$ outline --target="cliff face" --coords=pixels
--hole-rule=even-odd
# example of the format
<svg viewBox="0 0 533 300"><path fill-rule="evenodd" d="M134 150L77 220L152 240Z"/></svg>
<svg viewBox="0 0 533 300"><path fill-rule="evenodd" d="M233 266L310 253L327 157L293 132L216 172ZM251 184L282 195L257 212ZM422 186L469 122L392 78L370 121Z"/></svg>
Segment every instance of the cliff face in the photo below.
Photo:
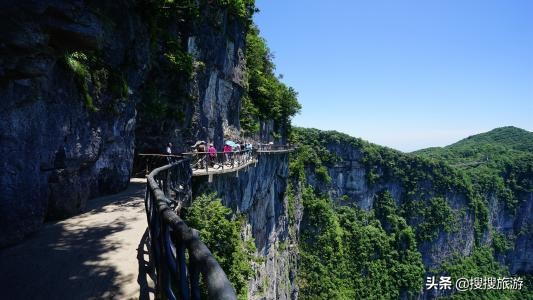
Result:
<svg viewBox="0 0 533 300"><path fill-rule="evenodd" d="M246 27L242 20L237 19L225 9L212 7L201 4L198 8L200 16L192 17L184 23L180 23L176 20L161 16L156 26L161 33L152 37L155 44L152 55L151 70L145 83L139 114L139 122L136 130L137 140L137 152L161 152L167 142L172 142L175 146L174 152L190 151L189 147L197 140L213 141L218 150L222 148L225 134L238 135L241 99L244 89L245 50Z"/></svg>
<svg viewBox="0 0 533 300"><path fill-rule="evenodd" d="M259 156L258 163L236 173L231 173L213 176L213 182L208 182L207 176L193 178L193 191L197 194L213 191L221 198L224 205L246 216L249 232L243 232L244 236L251 234L254 239L258 255L265 258L264 262L254 262L255 277L251 280L249 294L250 299L294 299L297 294L295 279L297 254L295 249L296 237L291 233L288 217L287 183L288 169L288 154L263 154Z"/></svg>
<svg viewBox="0 0 533 300"><path fill-rule="evenodd" d="M5 174L0 183L0 229L0 246L12 243L38 228L46 217L55 218L68 216L82 211L88 198L124 189L128 183L133 158L135 115L135 103L138 98L138 88L145 74L144 62L147 56L146 31L131 2L96 3L76 1L3 1L0 7L0 97L3 105L0 109L0 161ZM66 61L66 56L77 51L97 54L99 62L95 69L102 77L79 78ZM110 74L119 74L127 90L120 96L115 92Z"/></svg>
<svg viewBox="0 0 533 300"><path fill-rule="evenodd" d="M196 61L203 63L205 67L197 72L192 82L191 91L198 100L193 119L193 127L197 138L213 141L218 149L222 148L224 137L230 126L236 130L240 128L239 118L244 82L245 59L244 54L246 33L243 24L231 20L226 12L215 17L222 30L217 30L205 23L200 23L194 31L194 35L188 38L188 50Z"/></svg>
<svg viewBox="0 0 533 300"><path fill-rule="evenodd" d="M332 180L330 184L325 184L318 179L313 171L308 168L307 173L308 182L323 193L327 194L339 205L354 203L359 207L367 211L372 209L376 195L379 191L389 191L398 206L402 205L402 193L406 192L399 180L393 178L389 181L372 184L368 184L367 175L368 171L363 163L360 149L353 147L342 147L338 145L328 145L328 149L340 157L343 162L327 169ZM466 208L468 204L464 195L451 192L446 195L446 200L459 218L457 225L458 231L452 232L440 232L437 238L429 242L424 242L420 247L424 265L430 268L438 267L443 262L447 261L455 254L460 253L464 255L469 255L474 245L473 219L471 213L460 214L461 210ZM430 184L423 187L429 195L434 193ZM346 203L346 196L350 199Z"/></svg>
<svg viewBox="0 0 533 300"><path fill-rule="evenodd" d="M0 109L0 161L5 173L0 182L0 247L14 243L40 227L46 218L64 218L81 212L90 198L119 191L128 185L135 152L161 152L168 141L173 142L175 152L191 150L187 147L198 139L213 141L218 149L222 148L225 135L234 136L239 134L241 102L245 83L245 59L244 54L247 25L220 6L198 5L198 15L189 21L178 9L172 12L157 2L127 1L3 1L0 7L0 96L3 105ZM293 266L296 260L287 219L287 154L260 157L257 165L235 175L216 176L213 183L197 182L194 191L215 190L222 198L224 204L247 215L248 226L245 234L254 238L258 254L266 260L255 265L256 275L250 284L252 298L287 299L295 292ZM272 121L263 120L259 135L268 139L273 129Z"/></svg>
<svg viewBox="0 0 533 300"><path fill-rule="evenodd" d="M509 267L511 274L521 274L533 272L533 254L531 250L531 246L533 242L533 193L525 193L520 200L521 204L514 214L509 213L494 195L489 195L490 215L490 219L491 227L497 232L505 236L513 237L514 241L509 250L499 254L499 260Z"/></svg>
<svg viewBox="0 0 533 300"><path fill-rule="evenodd" d="M388 190L399 208L404 203L406 194L407 188L400 178L396 176L385 176L387 164L392 162L383 157L382 164L369 166L364 157L364 150L359 146L348 143L330 141L325 147L336 159L336 163L326 164L328 174L332 181L328 182L318 176L314 168L307 166L306 171L307 182L321 194L326 194L339 205L349 205L354 204L367 211L372 210L377 192ZM533 201L531 193L523 193L518 200L520 205L514 214L505 208L503 201L492 194L487 194L484 199L488 204L488 227L483 230L480 239L481 245L492 245L495 233L508 237L512 237L510 247L497 256L498 260L507 266L512 274L518 274L531 273L533 260L532 255L529 249L533 239L531 232L531 226L533 219L531 212ZM435 238L419 242L419 250L422 255L423 262L427 269L440 267L444 262L449 262L455 255L466 256L470 255L475 245L475 219L474 212L470 209L468 197L458 186L455 190L453 186L445 192L443 197L451 209L454 216L455 222L453 229L448 231L441 228ZM416 190L420 200L425 201L440 194L434 183L429 180L418 180L413 178L407 182L411 185L411 190ZM373 172L383 179L370 183L368 179L369 172ZM421 172L433 173L430 169ZM417 226L416 220L410 225Z"/></svg>
<svg viewBox="0 0 533 300"><path fill-rule="evenodd" d="M27 1L3 1L0 5L0 96L3 105L0 109L0 162L7 175L0 180L0 231L0 246L12 243L38 228L46 218L63 218L82 212L88 199L125 188L129 181L135 152L162 152L167 141L174 142L176 152L191 150L187 147L198 139L213 140L221 149L225 133L238 134L240 103L243 90L244 70L245 23L229 15L226 8L204 4L198 7L198 16L184 22L178 8L171 11L162 2L136 1Z"/></svg>

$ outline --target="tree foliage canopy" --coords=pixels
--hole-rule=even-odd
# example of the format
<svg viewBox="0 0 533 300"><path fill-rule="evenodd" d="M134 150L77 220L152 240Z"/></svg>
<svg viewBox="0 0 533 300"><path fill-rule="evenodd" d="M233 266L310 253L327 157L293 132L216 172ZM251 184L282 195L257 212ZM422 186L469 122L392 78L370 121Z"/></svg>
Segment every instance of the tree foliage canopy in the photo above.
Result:
<svg viewBox="0 0 533 300"><path fill-rule="evenodd" d="M260 37L258 27L252 26L248 32L246 39L246 61L247 89L242 103L241 120L241 126L245 131L253 133L257 132L259 128L258 121L273 120L278 132L288 131L290 127L290 121L291 117L298 113L301 107L297 100L297 93L293 88L286 85L282 82L280 77L275 75L275 66L273 62L273 56L264 39Z"/></svg>
<svg viewBox="0 0 533 300"><path fill-rule="evenodd" d="M220 199L217 199L215 194L205 194L196 198L193 202L191 206L187 208L183 219L193 228L199 230L201 239L212 252L233 285L240 299L247 299L248 282L253 274L252 264L256 250L253 240L246 240L241 237L241 231L245 223L243 218L239 216L235 216L231 210L223 205Z"/></svg>

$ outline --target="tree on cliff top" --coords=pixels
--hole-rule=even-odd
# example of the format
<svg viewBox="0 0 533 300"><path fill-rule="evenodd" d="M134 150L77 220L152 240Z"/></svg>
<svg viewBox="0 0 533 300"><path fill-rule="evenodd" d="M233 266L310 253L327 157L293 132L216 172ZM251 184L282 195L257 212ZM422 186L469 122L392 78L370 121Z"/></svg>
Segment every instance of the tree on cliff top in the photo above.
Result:
<svg viewBox="0 0 533 300"><path fill-rule="evenodd" d="M259 130L258 121L273 120L275 124L274 123L277 134L286 134L290 129L290 118L300 111L301 107L297 100L297 93L293 88L286 85L281 81L281 76L276 76L274 72L275 68L273 61L273 56L264 39L260 37L258 28L255 26L251 26L246 38L247 89L243 101L241 116L241 126L246 132L255 133Z"/></svg>

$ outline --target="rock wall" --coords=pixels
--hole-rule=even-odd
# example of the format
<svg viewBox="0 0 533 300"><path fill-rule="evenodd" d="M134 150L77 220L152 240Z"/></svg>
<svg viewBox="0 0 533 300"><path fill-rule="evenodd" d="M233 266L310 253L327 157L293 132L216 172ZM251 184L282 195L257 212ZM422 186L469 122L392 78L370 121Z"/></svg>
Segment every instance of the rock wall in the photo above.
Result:
<svg viewBox="0 0 533 300"><path fill-rule="evenodd" d="M20 1L3 1L0 5L0 96L3 105L0 109L0 163L8 175L0 179L0 247L14 242L38 228L46 218L64 218L83 211L87 199L126 188L130 175L135 152L162 152L167 141L174 142L174 153L190 150L188 146L198 139L214 141L221 150L225 134L238 134L240 105L244 82L246 25L216 4L200 4L199 16L190 22L169 18L157 2L123 0L109 1L24 0ZM188 53L192 60L192 73L174 68L166 55L177 51ZM82 65L87 74L69 64L68 57L73 53L82 54L87 59ZM170 42L178 42L180 50L169 49ZM153 104L164 103L162 114Z"/></svg>
<svg viewBox="0 0 533 300"><path fill-rule="evenodd" d="M297 290L295 280L297 255L295 246L296 242L295 237L289 230L287 189L288 163L288 153L283 154L263 154L259 156L258 163L236 173L230 173L213 176L212 182L208 182L207 176L193 178L193 190L196 195L206 192L215 191L221 199L224 205L245 215L259 255L265 258L265 262L254 265L256 273L250 284L249 299L296 299Z"/></svg>
<svg viewBox="0 0 533 300"><path fill-rule="evenodd" d="M60 218L80 212L89 198L123 189L128 184L134 149L135 104L138 97L137 89L144 77L147 46L146 30L137 13L132 1L43 1L3 1L0 5L0 97L2 105L0 109L0 163L5 174L0 181L0 246L11 244L39 227L45 218ZM129 90L119 100L106 78L97 85L94 78L87 80L85 90L74 72L65 65L65 55L76 51L93 54L99 57L103 72L120 73ZM91 97L92 103L88 103L87 96Z"/></svg>
<svg viewBox="0 0 533 300"><path fill-rule="evenodd" d="M244 91L244 85L246 25L240 20L229 14L228 10L200 4L198 17L182 26L168 25L162 28L164 35L156 37L158 45L154 48L152 67L145 86L147 90L155 87L156 92L143 95L143 102L150 103L155 97L166 104L165 112L157 116L150 116L150 108L140 112L136 134L138 138L137 147L138 152L161 152L169 141L174 145L174 152L190 151L189 146L200 140L214 142L216 149L222 149L225 135L239 135L240 121L241 97ZM173 52L169 47L169 41L178 41L192 60L192 71L190 76L174 76L171 71L172 67L165 55Z"/></svg>
<svg viewBox="0 0 533 300"><path fill-rule="evenodd" d="M492 228L497 232L507 237L512 237L514 243L509 251L499 254L498 259L509 267L510 272L513 274L533 273L533 251L530 250L533 248L533 193L523 193L520 206L516 211L516 215L511 214L505 209L503 204L493 195L488 195L490 211L490 223Z"/></svg>
<svg viewBox="0 0 533 300"><path fill-rule="evenodd" d="M241 104L241 98L244 88L244 79L245 59L244 55L246 34L244 24L231 20L227 13L223 12L216 16L212 16L218 23L219 30L204 22L198 24L188 42L188 50L193 56L195 60L204 64L204 68L197 73L193 80L191 89L198 101L195 112L193 127L196 132L195 136L201 139L213 141L218 150L223 147L224 137L230 126L236 130L240 130L240 123L239 119Z"/></svg>
<svg viewBox="0 0 533 300"><path fill-rule="evenodd" d="M151 23L150 7L138 1L80 1L44 0L40 1L5 1L0 4L0 100L0 163L6 175L0 179L0 247L14 243L40 227L45 220L69 217L82 211L90 198L124 189L129 182L135 152L161 152L167 142L174 142L174 152L188 151L188 145L199 139L213 141L218 149L222 149L225 136L236 137L240 128L239 117L244 84L246 24L229 15L223 8L201 7L200 18L188 25L175 22ZM216 176L211 184L198 178L196 190L217 190L225 205L248 216L248 233L253 236L260 256L266 261L255 265L256 275L250 284L251 299L287 299L296 297L294 237L289 237L286 198L288 154L262 155L256 165L240 172L238 178L233 174ZM169 41L178 41L192 59L192 75L174 71L166 55L176 50L169 49ZM266 119L262 124L260 136L270 141L273 124ZM164 111L158 115L149 110L164 102ZM74 65L69 60L74 53L75 57Z"/></svg>

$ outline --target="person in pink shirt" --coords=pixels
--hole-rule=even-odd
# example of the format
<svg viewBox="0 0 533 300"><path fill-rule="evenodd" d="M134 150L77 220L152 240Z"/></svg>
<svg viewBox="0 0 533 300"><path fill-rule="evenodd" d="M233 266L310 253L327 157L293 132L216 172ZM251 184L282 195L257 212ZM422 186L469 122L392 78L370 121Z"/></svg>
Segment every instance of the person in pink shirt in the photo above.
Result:
<svg viewBox="0 0 533 300"><path fill-rule="evenodd" d="M216 149L211 142L209 145L208 151L209 155L209 163L212 168L215 164L217 160L217 153Z"/></svg>
<svg viewBox="0 0 533 300"><path fill-rule="evenodd" d="M229 163L230 161L230 156L232 151L232 147L226 144L224 147L223 151L224 153L225 163Z"/></svg>

